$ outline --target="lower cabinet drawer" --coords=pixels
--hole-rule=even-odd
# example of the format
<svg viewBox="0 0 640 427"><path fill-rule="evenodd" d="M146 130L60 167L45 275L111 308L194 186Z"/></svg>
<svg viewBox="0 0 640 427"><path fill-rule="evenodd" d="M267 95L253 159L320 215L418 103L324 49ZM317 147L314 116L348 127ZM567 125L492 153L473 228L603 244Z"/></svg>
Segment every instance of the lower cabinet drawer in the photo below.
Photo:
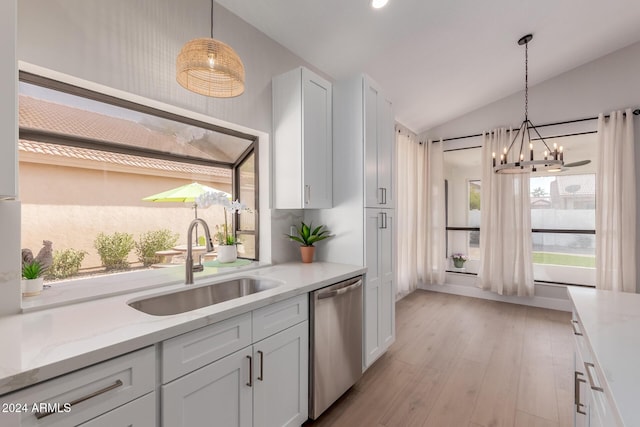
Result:
<svg viewBox="0 0 640 427"><path fill-rule="evenodd" d="M157 425L156 406L156 398L155 391L104 414L85 423L81 424L81 427L154 427Z"/></svg>
<svg viewBox="0 0 640 427"><path fill-rule="evenodd" d="M155 351L152 346L71 373L4 396L0 400L1 406L11 405L15 409L19 407L25 410L11 415L5 420L3 416L0 421L1 427L26 426L54 426L67 427L79 425L154 390L155 386Z"/></svg>
<svg viewBox="0 0 640 427"><path fill-rule="evenodd" d="M162 342L162 383L165 384L199 368L222 358L251 344L251 313L246 313L184 334Z"/></svg>
<svg viewBox="0 0 640 427"><path fill-rule="evenodd" d="M275 303L253 311L252 316L252 321L253 341L256 342L308 319L308 294L305 294Z"/></svg>

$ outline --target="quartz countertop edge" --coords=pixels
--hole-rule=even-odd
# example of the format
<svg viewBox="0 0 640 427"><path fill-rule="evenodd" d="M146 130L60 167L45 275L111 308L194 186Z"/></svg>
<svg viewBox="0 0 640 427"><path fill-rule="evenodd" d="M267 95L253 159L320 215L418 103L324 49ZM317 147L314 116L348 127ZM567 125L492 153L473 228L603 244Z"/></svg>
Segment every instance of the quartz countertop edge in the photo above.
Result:
<svg viewBox="0 0 640 427"><path fill-rule="evenodd" d="M366 267L332 263L315 262L310 264L294 263L279 264L196 281L195 286L222 281L241 276L260 277L282 281L283 285L250 295L180 314L164 316L155 316L143 313L126 305L129 301L186 288L184 284L172 284L159 288L141 291L0 318L0 335L5 340L0 352L0 396L96 363L149 346L167 339L259 308L283 300L321 288L366 272Z"/></svg>
<svg viewBox="0 0 640 427"><path fill-rule="evenodd" d="M605 394L613 408L614 416L622 426L640 426L640 412L637 407L637 392L640 381L640 366L637 361L637 356L640 352L640 294L607 291L588 288L568 287L568 294L574 305L576 313L583 329L582 333L586 344L593 357L598 377Z"/></svg>

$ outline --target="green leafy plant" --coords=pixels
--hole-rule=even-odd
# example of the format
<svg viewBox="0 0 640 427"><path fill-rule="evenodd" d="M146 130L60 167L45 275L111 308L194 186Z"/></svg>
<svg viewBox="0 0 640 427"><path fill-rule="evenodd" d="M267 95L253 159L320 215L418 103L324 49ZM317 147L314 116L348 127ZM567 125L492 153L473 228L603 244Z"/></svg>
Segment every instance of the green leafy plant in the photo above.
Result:
<svg viewBox="0 0 640 427"><path fill-rule="evenodd" d="M216 225L215 239L219 245L235 245L240 244L237 239L234 235L227 232L227 226L228 225L224 224L220 226Z"/></svg>
<svg viewBox="0 0 640 427"><path fill-rule="evenodd" d="M55 251L53 258L53 263L46 273L46 277L49 279L64 279L73 276L77 274L85 257L89 253L85 251L70 248L68 249Z"/></svg>
<svg viewBox="0 0 640 427"><path fill-rule="evenodd" d="M299 243L303 246L313 246L317 242L334 236L330 235L328 230L324 229L324 225L317 226L316 228L313 228L312 222L308 225L301 221L301 227L296 227L297 235L291 235L287 234L287 237Z"/></svg>
<svg viewBox="0 0 640 427"><path fill-rule="evenodd" d="M159 257L156 256L156 252L170 249L175 246L179 238L178 234L174 233L167 229L159 229L142 233L139 239L135 244L136 254L140 262L141 262L146 266L160 262Z"/></svg>
<svg viewBox="0 0 640 427"><path fill-rule="evenodd" d="M39 278L43 272L41 264L37 261L33 261L24 263L22 269L22 278L29 280L31 280Z"/></svg>
<svg viewBox="0 0 640 427"><path fill-rule="evenodd" d="M94 242L94 246L98 252L103 265L105 266L107 270L124 269L129 267L127 260L129 254L135 245L132 234L115 232L114 234L108 235L103 233L99 233Z"/></svg>

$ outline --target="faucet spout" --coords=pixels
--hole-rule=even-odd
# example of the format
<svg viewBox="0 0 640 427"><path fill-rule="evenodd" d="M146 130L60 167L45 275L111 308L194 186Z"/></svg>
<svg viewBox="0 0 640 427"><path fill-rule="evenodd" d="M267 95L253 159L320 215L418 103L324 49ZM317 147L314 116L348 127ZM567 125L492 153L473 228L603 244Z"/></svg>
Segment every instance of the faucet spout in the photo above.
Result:
<svg viewBox="0 0 640 427"><path fill-rule="evenodd" d="M208 225L202 218L196 218L189 224L187 235L187 256L185 262L185 284L189 285L194 283L193 275L194 271L203 271L204 267L200 262L195 267L193 261L192 249L193 241L192 237L195 226L199 223L201 224L204 230L206 243L206 251L210 252L214 250L214 246L212 241Z"/></svg>

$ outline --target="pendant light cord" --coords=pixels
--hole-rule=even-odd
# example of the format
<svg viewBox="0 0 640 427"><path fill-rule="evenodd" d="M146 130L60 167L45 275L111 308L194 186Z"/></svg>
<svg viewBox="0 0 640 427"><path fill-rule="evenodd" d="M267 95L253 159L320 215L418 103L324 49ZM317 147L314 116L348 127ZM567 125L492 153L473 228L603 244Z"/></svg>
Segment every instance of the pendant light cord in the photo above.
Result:
<svg viewBox="0 0 640 427"><path fill-rule="evenodd" d="M215 1L211 0L211 5L210 18L211 22L210 29L210 38L213 39L213 22L214 6L214 2Z"/></svg>
<svg viewBox="0 0 640 427"><path fill-rule="evenodd" d="M528 42L526 42L525 45L525 121L528 121Z"/></svg>

